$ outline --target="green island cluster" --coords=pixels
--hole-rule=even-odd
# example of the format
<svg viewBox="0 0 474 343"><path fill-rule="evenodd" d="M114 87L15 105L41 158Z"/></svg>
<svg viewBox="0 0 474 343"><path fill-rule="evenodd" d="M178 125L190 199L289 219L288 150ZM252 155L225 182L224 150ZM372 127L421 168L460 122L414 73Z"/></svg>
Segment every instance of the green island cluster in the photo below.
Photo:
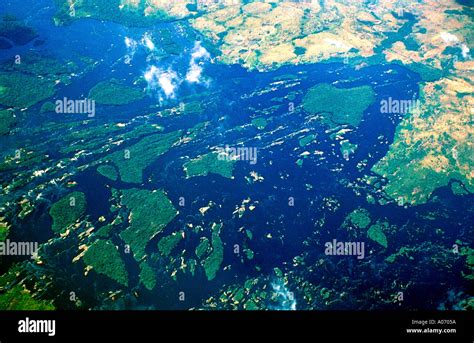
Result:
<svg viewBox="0 0 474 343"><path fill-rule="evenodd" d="M345 139L347 140L340 141L340 149L342 155L347 156L354 154L355 153L358 146L357 145L352 143L349 140Z"/></svg>
<svg viewBox="0 0 474 343"><path fill-rule="evenodd" d="M16 310L20 311L25 310L54 310L55 308L51 300L44 300L38 299L36 295L29 291L22 282L18 283L17 282L21 277L24 271L25 263L18 263L12 265L9 270L0 276L0 310Z"/></svg>
<svg viewBox="0 0 474 343"><path fill-rule="evenodd" d="M193 115L202 114L205 110L200 100L190 100L189 102L185 102L186 98L185 96L179 106L171 108L163 109L165 110L160 111L160 116L165 117L169 117L176 114L181 115Z"/></svg>
<svg viewBox="0 0 474 343"><path fill-rule="evenodd" d="M221 294L217 297L214 297L206 301L206 305L213 309L217 308L221 310L262 310L281 309L282 304L288 304L294 301L284 293L275 289L275 286L280 287L288 280L280 268L274 267L274 274L267 276L261 276L245 280L245 282L226 286L219 292ZM321 288L319 293L319 288L314 288L310 294L321 293L321 299L327 297L327 289ZM310 288L305 286L304 291Z"/></svg>
<svg viewBox="0 0 474 343"><path fill-rule="evenodd" d="M113 162L117 168L120 175L121 181L129 183L138 183L142 182L143 174L143 170L153 162L161 155L168 151L174 144L178 142L181 137L181 131L177 131L165 134L157 134L148 136L144 138L137 143L123 150L120 150L109 155L102 160L108 162ZM115 175L109 168L105 169L105 174L103 167L101 170L103 175L113 180Z"/></svg>
<svg viewBox="0 0 474 343"><path fill-rule="evenodd" d="M0 110L0 136L9 134L10 130L13 128L17 121L14 111L10 110Z"/></svg>
<svg viewBox="0 0 474 343"><path fill-rule="evenodd" d="M471 248L467 246L463 246L460 250L460 254L461 256L465 256L466 260L465 267L466 265L467 273L463 272L462 271L462 276L466 279L470 281L474 281L474 249ZM459 243L461 242L457 242L455 243Z"/></svg>
<svg viewBox="0 0 474 343"><path fill-rule="evenodd" d="M76 222L85 212L87 205L85 194L81 192L74 192L62 198L51 206L49 213L53 219L52 230L56 233L61 233L65 231L67 227Z"/></svg>
<svg viewBox="0 0 474 343"><path fill-rule="evenodd" d="M47 157L43 154L31 150L27 150L23 148L18 149L19 157L11 156L6 156L2 163L0 165L0 172L10 172L14 170L22 170L30 168L43 162L47 160ZM21 187L23 184L21 180L17 181L14 181L11 186L13 188Z"/></svg>
<svg viewBox="0 0 474 343"><path fill-rule="evenodd" d="M300 147L304 147L310 144L316 139L316 135L312 134L310 134L300 139L299 140L299 145Z"/></svg>
<svg viewBox="0 0 474 343"><path fill-rule="evenodd" d="M232 178L235 161L227 159L219 159L219 154L212 152L189 161L184 164L183 167L186 173L186 177L189 178L199 176L206 176L210 173L220 175L226 178Z"/></svg>
<svg viewBox="0 0 474 343"><path fill-rule="evenodd" d="M170 254L177 246L181 241L183 239L182 232L175 232L167 236L163 237L162 237L158 243L158 249L163 256L169 256Z"/></svg>
<svg viewBox="0 0 474 343"><path fill-rule="evenodd" d="M231 303L233 309L257 310L262 309L261 307L264 301L271 296L267 291L262 289L262 287L258 285L259 281L258 279L247 279L242 287L237 287L233 289L229 290L230 293L227 301Z"/></svg>
<svg viewBox="0 0 474 343"><path fill-rule="evenodd" d="M223 261L224 254L224 250L222 241L220 237L220 233L222 228L222 224L217 224L215 222L212 226L212 232L211 245L207 240L208 244L206 250L210 248L211 252L207 256L201 263L205 271L206 276L209 281L215 278L216 275L219 270L221 265ZM200 253L198 257L202 258L204 254L202 251L203 247L198 246L196 250L196 254Z"/></svg>
<svg viewBox="0 0 474 343"><path fill-rule="evenodd" d="M169 21L173 19L164 11L158 10L148 15L144 15L146 5L146 1L139 1L137 7L131 6L127 6L122 10L122 0L84 0L75 3L74 12L71 12L70 6L68 0L55 0L58 10L54 18L55 25L63 25L68 24L75 20L82 18L90 18L111 21L131 27L135 26L140 27L144 27L149 26L161 21Z"/></svg>
<svg viewBox="0 0 474 343"><path fill-rule="evenodd" d="M114 229L114 225L112 224L107 224L103 226L94 233L94 236L100 238L106 238L110 237L111 234Z"/></svg>
<svg viewBox="0 0 474 343"><path fill-rule="evenodd" d="M105 177L109 178L110 180L115 181L118 179L118 173L115 167L110 165L101 165L97 168L97 172Z"/></svg>
<svg viewBox="0 0 474 343"><path fill-rule="evenodd" d="M54 95L56 91L56 85L58 80L67 85L71 77L71 73L77 71L78 67L74 63L62 61L46 56L42 56L37 53L28 53L22 56L18 62L11 60L7 61L0 66L0 105L18 108L27 108Z"/></svg>
<svg viewBox="0 0 474 343"><path fill-rule="evenodd" d="M113 124L106 124L98 126L95 126L93 121L85 123L83 122L79 127L73 126L71 132L63 136L63 138L65 145L60 148L60 152L65 154L74 153L83 150L97 154L101 154L107 151L107 145L105 147L104 144L109 138L113 138L114 142L122 141L135 140L141 138L142 136L163 131L162 129L154 126L143 124L128 130L128 126L123 127ZM114 145L110 142L108 146L109 147Z"/></svg>
<svg viewBox="0 0 474 343"><path fill-rule="evenodd" d="M468 192L463 186L460 182L459 182L456 181L451 183L451 190L454 195L456 195L460 196L469 194Z"/></svg>
<svg viewBox="0 0 474 343"><path fill-rule="evenodd" d="M120 254L115 246L112 242L104 240L98 240L88 247L88 248L84 255L83 259L85 264L92 267L98 274L102 274L122 285L128 287L128 273L126 269L125 264L120 255Z"/></svg>
<svg viewBox="0 0 474 343"><path fill-rule="evenodd" d="M20 202L20 211L18 214L18 218L23 219L25 218L34 211L35 208L29 200L25 198L21 201Z"/></svg>
<svg viewBox="0 0 474 343"><path fill-rule="evenodd" d="M70 61L62 61L48 55L43 55L37 52L29 52L21 56L21 58L17 64L14 60L10 60L1 66L3 70L11 72L19 72L34 76L43 76L48 78L52 81L60 80L64 83L69 83L69 74L73 73L79 70L79 66L75 63Z"/></svg>
<svg viewBox="0 0 474 343"><path fill-rule="evenodd" d="M184 104L184 113L187 114L201 114L204 112L204 108L202 106L201 101L197 100L193 100L195 101L191 101Z"/></svg>
<svg viewBox="0 0 474 343"><path fill-rule="evenodd" d="M41 300L35 299L31 293L20 285L16 284L10 288L4 293L0 295L0 310L5 310L22 311L26 310L31 311L41 311L54 310L55 308L51 301Z"/></svg>
<svg viewBox="0 0 474 343"><path fill-rule="evenodd" d="M153 191L138 189L121 190L122 196L121 203L130 210L130 226L125 230L120 233L120 236L130 247L136 260L139 261L145 257L145 248L149 241L163 230L167 224L171 222L178 212L166 195L162 190Z"/></svg>
<svg viewBox="0 0 474 343"><path fill-rule="evenodd" d="M265 129L268 124L268 120L263 117L260 117L252 119L251 124L259 130L261 130Z"/></svg>
<svg viewBox="0 0 474 343"><path fill-rule="evenodd" d="M402 258L407 258L411 260L414 258L411 256L412 252L416 249L414 249L407 247L401 247L398 252L395 253L387 257L385 260L388 263L394 263L397 259Z"/></svg>
<svg viewBox="0 0 474 343"><path fill-rule="evenodd" d="M202 237L200 240L200 242L196 248L195 251L196 256L200 259L206 255L210 250L210 243L208 238L206 237Z"/></svg>
<svg viewBox="0 0 474 343"><path fill-rule="evenodd" d="M151 290L156 286L157 280L156 274L149 264L145 261L140 262L140 272L139 277L141 282L145 287L146 289Z"/></svg>
<svg viewBox="0 0 474 343"><path fill-rule="evenodd" d="M6 222L2 220L4 219L0 217L0 242L4 242L8 236L10 231L10 225Z"/></svg>
<svg viewBox="0 0 474 343"><path fill-rule="evenodd" d="M367 237L385 248L389 247L388 246L388 241L384 231L387 231L390 227L389 222L377 221L375 224L371 225L372 221L370 214L368 210L363 208L357 208L346 216L341 226L343 228L349 229L353 227L364 230L367 229Z"/></svg>
<svg viewBox="0 0 474 343"><path fill-rule="evenodd" d="M0 71L0 105L9 106L19 108L24 108L29 107L37 103L54 95L55 91L55 84L49 80L21 73L6 73Z"/></svg>
<svg viewBox="0 0 474 343"><path fill-rule="evenodd" d="M375 94L373 90L370 86L362 86L350 88L338 88L329 84L319 84L309 89L303 100L303 106L304 110L312 114L321 114L323 117L323 122L331 127L335 127L342 124L347 124L356 127L360 124L364 112L375 100Z"/></svg>
<svg viewBox="0 0 474 343"><path fill-rule="evenodd" d="M96 103L106 105L123 105L131 103L144 98L146 94L140 89L135 87L131 87L124 84L120 81L115 79L100 82L91 89L89 93L89 98L96 101Z"/></svg>
<svg viewBox="0 0 474 343"><path fill-rule="evenodd" d="M367 236L372 240L378 243L384 247L384 248L388 248L388 243L387 238L383 231L384 229L388 227L388 224L386 223L377 222L376 224L372 225L369 229L367 233Z"/></svg>
<svg viewBox="0 0 474 343"><path fill-rule="evenodd" d="M359 229L365 229L370 225L371 221L370 214L367 210L362 208L358 208L350 213L345 219L344 224L343 222L343 227L347 227L348 225L352 225Z"/></svg>

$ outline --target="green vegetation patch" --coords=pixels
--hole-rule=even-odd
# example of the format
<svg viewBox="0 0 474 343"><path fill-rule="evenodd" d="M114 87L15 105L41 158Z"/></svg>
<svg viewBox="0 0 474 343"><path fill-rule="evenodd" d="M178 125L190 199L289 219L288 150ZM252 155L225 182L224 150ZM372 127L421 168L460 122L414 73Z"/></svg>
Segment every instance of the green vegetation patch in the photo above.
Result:
<svg viewBox="0 0 474 343"><path fill-rule="evenodd" d="M15 125L17 121L14 111L10 110L0 110L0 136L2 135L6 135L10 132L11 128Z"/></svg>
<svg viewBox="0 0 474 343"><path fill-rule="evenodd" d="M345 157L343 158L348 158L348 156L353 154L356 152L357 146L356 144L352 144L349 140L342 140L344 141L340 141L340 148L341 154Z"/></svg>
<svg viewBox="0 0 474 343"><path fill-rule="evenodd" d="M160 252L163 256L169 256L173 249L175 249L181 240L183 239L182 232L176 232L172 234L164 237L159 240L158 244L158 248Z"/></svg>
<svg viewBox="0 0 474 343"><path fill-rule="evenodd" d="M65 61L57 59L48 55L43 55L37 52L29 52L21 55L21 59L7 62L2 65L2 69L6 71L16 72L20 72L34 76L44 76L54 83L58 78L65 83L67 83L71 73L77 72L79 68L73 61Z"/></svg>
<svg viewBox="0 0 474 343"><path fill-rule="evenodd" d="M208 238L207 237L203 237L198 245L195 250L195 252L196 256L200 259L206 255L209 251L210 247L210 243Z"/></svg>
<svg viewBox="0 0 474 343"><path fill-rule="evenodd" d="M188 162L183 165L187 178L198 176L205 176L211 173L215 174L220 175L226 178L232 178L235 161L227 159L220 159L218 154L213 152L199 157Z"/></svg>
<svg viewBox="0 0 474 343"><path fill-rule="evenodd" d="M174 144L178 142L181 136L181 131L177 131L165 134L158 134L147 136L137 143L123 150L111 154L105 157L103 160L113 162L118 169L122 181L130 183L138 183L142 182L143 175L143 170L160 156L169 150Z"/></svg>
<svg viewBox="0 0 474 343"><path fill-rule="evenodd" d="M41 77L15 72L0 72L0 105L12 107L23 108L29 107L54 95L55 91L55 82Z"/></svg>
<svg viewBox="0 0 474 343"><path fill-rule="evenodd" d="M299 142L300 147L303 147L311 143L315 140L316 136L314 134L310 134L300 139Z"/></svg>
<svg viewBox="0 0 474 343"><path fill-rule="evenodd" d="M140 273L139 277L141 282L142 282L146 289L151 290L155 287L157 282L157 278L154 271L147 262L143 261L140 265Z"/></svg>
<svg viewBox="0 0 474 343"><path fill-rule="evenodd" d="M33 212L35 208L31 202L27 199L26 198L21 201L20 202L20 211L18 214L18 218L23 219L25 218Z"/></svg>
<svg viewBox="0 0 474 343"><path fill-rule="evenodd" d="M204 108L202 106L200 101L192 101L188 103L185 103L184 108L185 115L186 114L200 114L204 112Z"/></svg>
<svg viewBox="0 0 474 343"><path fill-rule="evenodd" d="M73 192L53 204L49 212L53 220L52 229L55 233L62 233L70 225L76 222L85 212L87 205L85 194L81 192Z"/></svg>
<svg viewBox="0 0 474 343"><path fill-rule="evenodd" d="M204 108L202 106L201 101L193 100L189 102L184 102L180 103L180 105L176 107L165 109L161 112L161 116L166 117L167 117L178 114L179 115L188 115L195 114L193 115L201 114L204 112Z"/></svg>
<svg viewBox="0 0 474 343"><path fill-rule="evenodd" d="M109 241L103 240L98 240L89 247L84 255L84 263L89 266L90 266L98 273L106 276L124 286L128 286L128 273L125 267L125 264L114 244Z"/></svg>
<svg viewBox="0 0 474 343"><path fill-rule="evenodd" d="M110 165L102 165L97 168L97 172L105 177L109 178L110 180L115 181L118 179L118 173L115 167L114 167Z"/></svg>
<svg viewBox="0 0 474 343"><path fill-rule="evenodd" d="M73 62L61 61L54 58L31 52L23 54L16 59L7 61L1 65L0 78L0 104L6 106L21 108L29 107L54 95L56 90L55 87L58 81L66 84L70 83L71 74L78 70L78 66Z"/></svg>
<svg viewBox="0 0 474 343"><path fill-rule="evenodd" d="M465 268L466 266L466 272L462 271L461 274L464 278L470 281L474 281L474 249L473 249L469 247L461 247L460 254L461 256L465 256L466 258L466 263Z"/></svg>
<svg viewBox="0 0 474 343"><path fill-rule="evenodd" d="M245 253L248 260L252 260L254 257L254 252L250 249L246 248L245 250L244 248L244 253Z"/></svg>
<svg viewBox="0 0 474 343"><path fill-rule="evenodd" d="M141 89L134 87L130 87L115 79L112 79L108 81L104 81L100 82L91 89L89 93L89 98L95 100L98 104L109 105L123 105L128 104L141 99L146 95Z"/></svg>
<svg viewBox="0 0 474 343"><path fill-rule="evenodd" d="M387 257L385 260L388 263L394 263L397 259L402 257L407 258L413 260L413 257L411 256L412 252L416 249L414 249L407 247L401 247L399 251Z"/></svg>
<svg viewBox="0 0 474 343"><path fill-rule="evenodd" d="M357 127L360 123L362 119L364 111L375 101L375 94L373 90L370 86L363 86L343 89L335 87L329 84L318 84L310 89L303 99L303 109L312 114L322 114L324 117L323 121L327 124L332 127L343 124L348 124Z"/></svg>
<svg viewBox="0 0 474 343"><path fill-rule="evenodd" d="M171 222L178 212L166 195L162 190L151 191L136 189L128 189L122 191L122 198L121 203L130 210L129 220L131 226L121 233L120 236L130 247L136 260L139 261L145 256L145 247L150 240L162 231L167 224Z"/></svg>
<svg viewBox="0 0 474 343"><path fill-rule="evenodd" d="M459 195L457 196L466 195L470 193L464 189L462 185L458 182L452 182L451 187L451 189L454 195Z"/></svg>
<svg viewBox="0 0 474 343"><path fill-rule="evenodd" d="M353 225L357 228L361 229L365 229L370 225L371 221L370 214L366 209L360 208L359 208L350 213L346 218L344 222L343 226L352 225Z"/></svg>
<svg viewBox="0 0 474 343"><path fill-rule="evenodd" d="M388 248L388 243L387 238L383 231L382 232L383 225L377 222L377 223L371 226L368 231L367 234L370 239L378 243L384 247L384 248Z"/></svg>
<svg viewBox="0 0 474 343"><path fill-rule="evenodd" d="M209 281L215 278L216 275L219 270L221 265L223 261L224 253L223 245L222 241L220 237L220 231L222 227L222 224L213 224L212 231L212 251L208 256L202 263L206 275Z"/></svg>
<svg viewBox="0 0 474 343"><path fill-rule="evenodd" d="M39 300L35 299L30 292L25 289L20 285L17 284L4 293L0 295L0 310L39 310L37 311L53 310L55 309L54 305L49 301Z"/></svg>
<svg viewBox="0 0 474 343"><path fill-rule="evenodd" d="M433 67L432 66L421 63L412 63L407 65L403 65L401 62L400 64L415 72L419 74L423 82L433 82L439 80L442 76L443 78L443 70L438 69Z"/></svg>
<svg viewBox="0 0 474 343"><path fill-rule="evenodd" d="M159 22L172 20L173 18L168 16L166 12L162 10L158 10L145 14L145 8L148 6L145 0L129 2L132 4L123 6L124 1L120 0L84 0L74 3L74 10L72 13L68 0L55 0L58 10L54 18L55 25L62 25L67 24L75 19L86 18L92 18L102 20L107 20L128 26L133 26L144 27L153 25Z"/></svg>
<svg viewBox="0 0 474 343"><path fill-rule="evenodd" d="M253 119L251 122L252 125L258 129L261 130L265 129L268 124L268 121L263 117L260 117Z"/></svg>
<svg viewBox="0 0 474 343"><path fill-rule="evenodd" d="M100 228L95 234L96 237L106 238L110 237L110 233L111 234L114 227L112 224L107 224Z"/></svg>
<svg viewBox="0 0 474 343"><path fill-rule="evenodd" d="M8 235L10 231L10 227L6 222L0 221L0 242L4 242L8 236Z"/></svg>

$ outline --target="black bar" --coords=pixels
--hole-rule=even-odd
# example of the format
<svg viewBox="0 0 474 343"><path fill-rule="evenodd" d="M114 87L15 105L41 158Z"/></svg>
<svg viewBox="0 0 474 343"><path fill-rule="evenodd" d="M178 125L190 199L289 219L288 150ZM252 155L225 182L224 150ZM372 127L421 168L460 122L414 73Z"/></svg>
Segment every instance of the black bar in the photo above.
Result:
<svg viewBox="0 0 474 343"><path fill-rule="evenodd" d="M145 337L153 337L153 342L164 341L166 336L171 335L182 341L183 335L189 335L191 339L218 337L218 331L224 329L228 335L250 339L256 333L264 333L267 338L273 335L277 337L283 332L297 335L308 334L314 342L327 342L335 338L373 339L383 342L390 339L396 342L473 342L473 313L465 311L435 312L349 312L345 311L335 312L318 311L308 312L258 311L252 312L184 311L58 311L53 312L13 311L0 313L0 343L23 342L69 342L73 339L79 339L84 342L94 342L100 338L106 342L121 341L128 337L138 342L145 341ZM18 333L19 321L27 318L38 320L55 320L55 336L50 336L46 333ZM408 333L407 329L433 330L430 332ZM434 332L433 329L455 329L457 332Z"/></svg>

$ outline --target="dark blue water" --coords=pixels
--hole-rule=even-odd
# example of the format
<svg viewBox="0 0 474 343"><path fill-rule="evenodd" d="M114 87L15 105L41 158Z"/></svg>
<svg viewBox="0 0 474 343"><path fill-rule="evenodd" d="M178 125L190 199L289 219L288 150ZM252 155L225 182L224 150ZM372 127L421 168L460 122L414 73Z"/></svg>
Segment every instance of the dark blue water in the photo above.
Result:
<svg viewBox="0 0 474 343"><path fill-rule="evenodd" d="M101 106L92 125L131 121L161 125L169 132L179 129L188 129L201 122L208 121L209 125L192 144L182 145L161 156L145 170L143 180L152 180L138 186L107 180L91 169L79 173L72 164L73 178L89 200L88 215L95 221L101 214L111 220L110 203L111 187L120 189L134 187L149 189L164 189L175 206L185 196L187 206L178 208L180 213L166 228L162 234L169 234L182 229L187 222L209 228L213 222L223 222L222 239L225 244L225 257L222 266L232 265L229 271L219 272L215 280L208 283L201 268L197 268L195 277L179 274L176 284L163 277L165 283L152 292L138 286L127 289L125 298L117 303L101 302L99 295L109 289L110 283L93 275L84 280L80 266L66 263L76 253L70 245L59 243L50 248L48 262L58 268L51 272L58 288L77 290L88 308L151 308L182 309L200 306L205 298L227 285L263 275L270 275L275 267L290 270L294 256L303 255L308 266L324 257L324 242L334 239L346 242L352 238L340 227L346 215L359 207L368 208L373 220L386 220L397 227L397 231L389 235L389 247L385 254L376 254L382 249L365 237L366 245L375 252L362 264L348 257L328 261L324 270L309 272L299 267L293 268L310 282L342 291L346 288L365 301L363 306L354 299L338 304L334 308L361 308L384 307L375 299L365 299L366 283L384 290L393 282L407 283L416 280L406 308L436 308L446 292L446 277L437 274L435 267L430 268L428 247L425 260L418 261L427 271L415 275L404 266L387 267L382 260L403 246L415 246L431 242L449 248L456 239L473 240L467 225L473 222L472 196L454 197L447 188L436 191L439 201L411 208L402 208L392 203L384 206L367 203L365 195L370 194L378 199L382 196L370 189L362 189L359 197L347 183L360 184L359 179L370 173L371 167L385 155L401 118L382 115L379 110L380 100L390 97L397 99L418 98L420 76L398 65L379 65L356 70L347 65L335 63L285 67L269 72L250 72L238 66L226 66L207 62L204 71L210 85L181 86L177 91L175 99L160 102L153 89L144 100L123 106ZM93 71L79 74L72 84L60 87L55 97L82 98L100 81L117 78L130 85L142 76L149 65L148 55L138 50L130 66L123 62L128 51L124 43L125 36L138 40L146 32L154 32L164 28L177 33L179 23L169 23L146 29L130 29L117 24L84 19L65 27L56 27L50 22L55 7L48 1L8 1L0 6L0 13L13 13L36 29L46 43L37 49L30 45L0 52L2 60L34 50L66 60L77 60L84 55L99 62ZM325 127L316 121L308 121L307 114L298 106L307 90L317 83L335 83L341 88L371 85L377 100L366 110L361 126L343 136L359 147L347 162ZM186 179L183 170L184 156L195 157L209 152L210 147L236 144L240 141L258 149L258 163L237 162L233 180L214 175ZM45 191L43 204L28 221L12 233L12 239L37 239L43 242L54 237L48 229L51 221L46 213L51 202L67 193L67 189L59 187ZM53 114L39 114L39 104L29 109L24 130L5 144L11 148L3 152L9 153L23 143L46 138L29 136L28 128L38 127L48 122L62 122ZM154 111L176 106L184 96L195 95L204 106L203 114L169 118L141 117ZM263 132L247 125L242 131L232 129L249 124L256 111L278 104L273 98L284 98L292 90L297 90L295 111L289 112L287 99L269 114L273 118ZM160 61L163 67L172 67L179 72L185 70L189 62L189 52L195 43L193 33L175 37L183 52ZM297 86L249 97L254 92L268 87L276 78L288 74L297 75ZM232 251L234 244L247 245L256 253L254 259L243 263ZM238 218L232 214L236 206L249 197L257 209ZM180 247L190 259L200 236L189 231L187 240ZM131 276L130 284L137 285L139 272L136 262L129 256L123 255ZM295 162L304 150L324 152L324 160L314 155L305 159L303 168L298 167ZM321 205L328 198L336 199L341 209L334 213ZM311 133L318 137L310 146L301 148L297 140ZM250 184L244 179L253 170L265 178L262 183ZM53 158L72 157L60 153L60 141L47 149ZM450 281L447 288L463 290L466 285L458 278ZM217 204L203 218L198 210L211 201ZM251 231L254 237L250 242L237 230L242 227ZM187 303L175 302L178 291L186 291ZM147 252L153 255L159 236L150 242ZM83 157L79 163L89 163L103 156ZM123 243L115 232L111 240L122 249ZM435 233L434 227L446 228L442 236ZM322 217L326 223L321 228L314 224ZM367 165L359 170L356 164L367 159ZM425 219L427 213L434 213L436 221ZM429 300L423 291L427 286L432 291ZM461 267L455 264L451 269L456 276ZM289 197L295 198L295 206L288 206ZM284 144L269 146L277 140L284 140ZM290 137L294 133L304 129L308 132ZM76 116L72 115L65 120L78 121ZM53 132L57 137L69 130ZM139 290L140 298L130 295ZM265 238L270 232L273 239Z"/></svg>

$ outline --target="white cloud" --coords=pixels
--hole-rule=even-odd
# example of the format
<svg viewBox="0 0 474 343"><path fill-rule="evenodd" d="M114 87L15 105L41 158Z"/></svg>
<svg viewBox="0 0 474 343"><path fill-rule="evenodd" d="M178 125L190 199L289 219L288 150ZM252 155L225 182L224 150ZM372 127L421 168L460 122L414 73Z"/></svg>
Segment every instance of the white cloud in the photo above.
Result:
<svg viewBox="0 0 474 343"><path fill-rule="evenodd" d="M191 63L186 75L186 80L191 83L201 83L202 67L197 64L193 63Z"/></svg>
<svg viewBox="0 0 474 343"><path fill-rule="evenodd" d="M141 40L142 45L146 47L151 51L155 50L155 45L152 40L149 33L147 31L143 36Z"/></svg>
<svg viewBox="0 0 474 343"><path fill-rule="evenodd" d="M180 75L170 67L167 69L159 67L155 65L149 65L144 73L144 77L148 84L148 89L157 90L160 100L166 99L175 98L177 89L180 87L183 82L202 84L206 84L209 82L203 76L203 67L204 61L210 59L210 55L208 51L197 42L196 42L191 52L191 57L188 68L185 75ZM144 35L141 41L141 46L147 46L151 51L154 47L153 43L148 35Z"/></svg>
<svg viewBox="0 0 474 343"><path fill-rule="evenodd" d="M146 81L147 81L149 88L154 89L159 88L164 94L166 98L174 98L176 89L180 84L178 76L173 70L169 69L165 71L160 69L153 65L148 68L144 75Z"/></svg>
<svg viewBox="0 0 474 343"><path fill-rule="evenodd" d="M125 63L129 64L129 63L134 56L136 52L138 46L138 42L128 37L125 37L124 41L127 48L127 53L125 57Z"/></svg>
<svg viewBox="0 0 474 343"><path fill-rule="evenodd" d="M195 44L191 54L191 59L193 60L202 59L200 58L208 59L210 58L210 54L208 52L205 48L201 46L199 42L195 42Z"/></svg>
<svg viewBox="0 0 474 343"><path fill-rule="evenodd" d="M461 48L462 50L462 55L464 58L468 58L469 56L470 50L464 43Z"/></svg>
<svg viewBox="0 0 474 343"><path fill-rule="evenodd" d="M134 40L128 37L124 37L126 38L124 39L126 47L130 49L136 48L137 44L138 43Z"/></svg>
<svg viewBox="0 0 474 343"><path fill-rule="evenodd" d="M140 41L135 40L131 38L127 37L124 38L124 42L126 46L127 50L127 53L125 57L125 64L129 64L132 59L134 58L136 51L140 48L144 47L151 51L155 51L155 45L151 38L151 36L147 31L142 37Z"/></svg>
<svg viewBox="0 0 474 343"><path fill-rule="evenodd" d="M162 89L167 97L174 97L175 89L177 85L174 81L178 78L177 77L176 73L172 71L168 71L163 73L159 76L158 81Z"/></svg>
<svg viewBox="0 0 474 343"><path fill-rule="evenodd" d="M459 41L459 39L453 34L446 32L442 32L440 35L443 40L447 43L454 43Z"/></svg>
<svg viewBox="0 0 474 343"><path fill-rule="evenodd" d="M210 58L210 54L205 48L201 46L199 42L196 42L192 50L191 54L191 58L189 68L186 74L186 80L190 83L203 83L206 81L202 79L202 73L203 69L201 60L206 60Z"/></svg>

